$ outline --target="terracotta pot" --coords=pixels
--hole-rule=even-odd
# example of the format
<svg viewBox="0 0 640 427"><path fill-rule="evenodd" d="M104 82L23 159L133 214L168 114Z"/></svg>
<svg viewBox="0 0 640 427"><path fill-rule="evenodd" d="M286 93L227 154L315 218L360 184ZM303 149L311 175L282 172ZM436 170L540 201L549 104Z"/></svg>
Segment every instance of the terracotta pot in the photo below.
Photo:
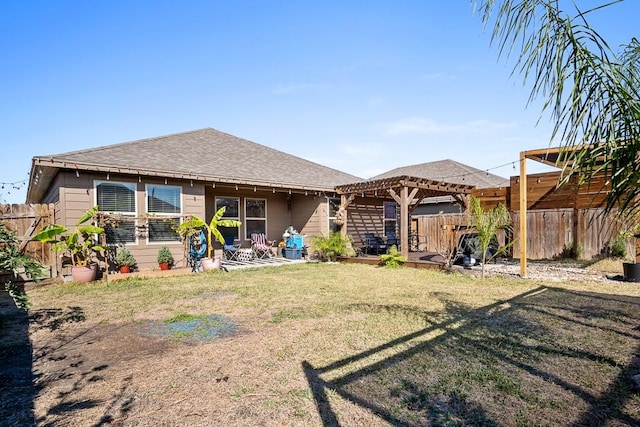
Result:
<svg viewBox="0 0 640 427"><path fill-rule="evenodd" d="M75 282L85 283L93 281L96 279L97 271L97 264L92 264L88 266L72 266L72 277Z"/></svg>
<svg viewBox="0 0 640 427"><path fill-rule="evenodd" d="M167 263L160 263L159 265L161 270L168 270L170 269L170 265Z"/></svg>
<svg viewBox="0 0 640 427"><path fill-rule="evenodd" d="M201 262L203 270L206 271L220 269L220 258L210 258L206 257L201 259Z"/></svg>
<svg viewBox="0 0 640 427"><path fill-rule="evenodd" d="M129 266L120 266L119 269L120 273L127 274L125 273L130 273L131 267Z"/></svg>

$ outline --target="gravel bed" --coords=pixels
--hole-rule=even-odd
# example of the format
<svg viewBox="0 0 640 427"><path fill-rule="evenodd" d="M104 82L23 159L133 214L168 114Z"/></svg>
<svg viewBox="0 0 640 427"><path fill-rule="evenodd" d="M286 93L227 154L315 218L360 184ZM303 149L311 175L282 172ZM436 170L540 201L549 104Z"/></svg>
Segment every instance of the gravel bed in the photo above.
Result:
<svg viewBox="0 0 640 427"><path fill-rule="evenodd" d="M556 262L529 262L527 265L527 279L554 282L576 281L581 282L605 282L618 281L622 280L621 276L614 273L607 273L587 268L579 264L564 263L560 264ZM520 277L520 266L518 262L499 262L487 264L485 268L485 276L497 276ZM464 269L460 267L459 270L464 273L479 276L481 268L480 266L475 266L470 269Z"/></svg>

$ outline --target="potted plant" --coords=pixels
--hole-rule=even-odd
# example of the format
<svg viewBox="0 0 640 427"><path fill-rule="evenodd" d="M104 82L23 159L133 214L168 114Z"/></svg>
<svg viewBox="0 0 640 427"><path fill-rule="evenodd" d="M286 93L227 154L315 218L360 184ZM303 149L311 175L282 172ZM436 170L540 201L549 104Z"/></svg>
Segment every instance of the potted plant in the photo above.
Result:
<svg viewBox="0 0 640 427"><path fill-rule="evenodd" d="M216 269L220 267L220 259L212 256L216 254L213 249L213 239L215 238L221 245L225 245L225 238L217 227L239 227L243 224L240 221L227 219L222 219L227 208L223 206L214 214L209 224L197 216L194 215L180 225L181 235L189 235L192 230L204 228L207 233L207 257L201 259L202 265L204 270Z"/></svg>
<svg viewBox="0 0 640 427"><path fill-rule="evenodd" d="M157 261L159 265L161 270L168 270L174 262L174 259L172 254L168 247L162 246L159 250L157 256Z"/></svg>
<svg viewBox="0 0 640 427"><path fill-rule="evenodd" d="M130 273L132 267L136 264L136 260L130 251L127 247L119 248L115 257L115 261L118 266L121 273Z"/></svg>
<svg viewBox="0 0 640 427"><path fill-rule="evenodd" d="M67 234L70 230L65 226L58 224L50 224L33 237L32 240L48 243L53 243L53 251L64 251L70 260L72 267L72 276L75 281L84 282L89 282L95 280L97 272L97 264L94 260L95 255L106 249L98 243L98 237L104 233L104 228L94 225L83 225L97 214L99 207L96 205L84 214L75 224L76 228L73 232Z"/></svg>

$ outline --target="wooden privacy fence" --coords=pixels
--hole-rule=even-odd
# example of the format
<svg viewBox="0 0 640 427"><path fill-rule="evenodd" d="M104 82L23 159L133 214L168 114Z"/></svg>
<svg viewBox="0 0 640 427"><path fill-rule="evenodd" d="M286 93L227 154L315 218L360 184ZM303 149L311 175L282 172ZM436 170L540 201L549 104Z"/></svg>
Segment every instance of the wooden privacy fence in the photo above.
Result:
<svg viewBox="0 0 640 427"><path fill-rule="evenodd" d="M527 238L527 251L529 259L553 259L567 256L573 246L578 245L581 259L590 259L607 254L611 244L615 239L623 226L610 217L601 217L602 209L546 209L527 212L528 233ZM452 245L456 245L460 235L468 230L465 214L445 214L437 215L413 216L415 231L420 242L419 250L443 253ZM513 230L513 238L517 243L519 236L519 212L512 212ZM627 243L627 253L632 255L636 251L631 238ZM502 232L498 236L503 244L505 237ZM510 249L517 254L518 248L517 244Z"/></svg>
<svg viewBox="0 0 640 427"><path fill-rule="evenodd" d="M53 270L51 274L56 275L56 261L50 244L31 241L32 236L36 234L45 227L50 224L54 223L54 204L0 204L0 222L4 225L6 229L15 233L19 239L21 252L30 256L45 266L50 266Z"/></svg>

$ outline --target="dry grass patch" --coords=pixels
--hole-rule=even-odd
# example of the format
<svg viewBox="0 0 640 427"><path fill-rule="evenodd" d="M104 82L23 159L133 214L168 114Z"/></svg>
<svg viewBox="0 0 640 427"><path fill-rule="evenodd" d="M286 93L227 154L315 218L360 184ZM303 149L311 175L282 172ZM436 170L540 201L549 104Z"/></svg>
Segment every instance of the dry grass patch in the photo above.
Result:
<svg viewBox="0 0 640 427"><path fill-rule="evenodd" d="M415 269L390 270L355 264L310 264L284 267L83 285L69 284L30 289L33 306L29 333L33 347L32 369L38 392L32 399L37 424L94 425L105 423L128 425L561 425L589 424L632 425L640 423L639 401L631 386L630 376L640 372L637 360L640 293L638 286L624 283L547 285L530 281L494 278L483 281L470 277ZM236 333L202 342L145 333L147 321L203 318L214 315L233 321Z"/></svg>

